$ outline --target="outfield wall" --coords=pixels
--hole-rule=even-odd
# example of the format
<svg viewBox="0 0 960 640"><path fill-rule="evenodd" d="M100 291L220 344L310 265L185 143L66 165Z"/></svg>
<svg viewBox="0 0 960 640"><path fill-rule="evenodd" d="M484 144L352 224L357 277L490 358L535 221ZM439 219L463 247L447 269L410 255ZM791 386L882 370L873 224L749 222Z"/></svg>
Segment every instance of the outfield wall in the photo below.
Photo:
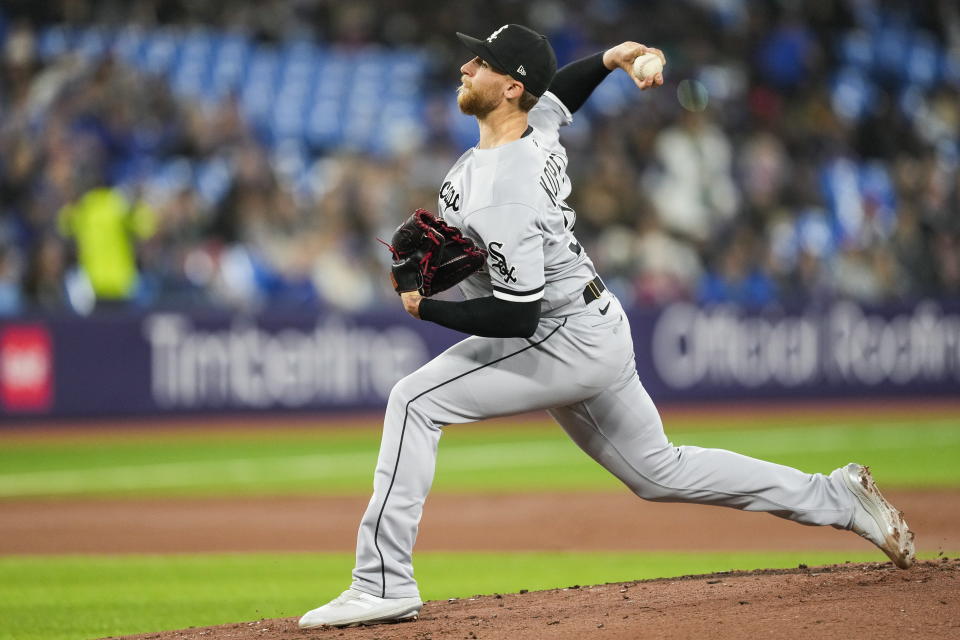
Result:
<svg viewBox="0 0 960 640"><path fill-rule="evenodd" d="M0 320L0 417L10 424L14 418L185 414L189 413L368 410L383 407L393 383L462 337L433 324L416 321L401 312L363 315L289 315L268 313L256 316L192 315L176 313ZM960 305L926 301L913 306L866 309L847 301L803 312L748 313L733 307L700 308L689 304L674 304L658 310L636 310L630 313L639 375L657 401L747 400L765 398L908 396L960 396Z"/></svg>

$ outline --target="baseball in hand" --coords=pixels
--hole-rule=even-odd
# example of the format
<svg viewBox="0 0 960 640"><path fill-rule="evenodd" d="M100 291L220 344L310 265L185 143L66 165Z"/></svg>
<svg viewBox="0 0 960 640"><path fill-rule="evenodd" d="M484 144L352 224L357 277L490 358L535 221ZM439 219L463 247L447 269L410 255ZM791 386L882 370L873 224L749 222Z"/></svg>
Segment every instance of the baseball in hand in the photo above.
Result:
<svg viewBox="0 0 960 640"><path fill-rule="evenodd" d="M656 74L661 73L663 69L663 65L659 56L653 53L645 53L634 59L632 70L635 76L641 81L654 77Z"/></svg>

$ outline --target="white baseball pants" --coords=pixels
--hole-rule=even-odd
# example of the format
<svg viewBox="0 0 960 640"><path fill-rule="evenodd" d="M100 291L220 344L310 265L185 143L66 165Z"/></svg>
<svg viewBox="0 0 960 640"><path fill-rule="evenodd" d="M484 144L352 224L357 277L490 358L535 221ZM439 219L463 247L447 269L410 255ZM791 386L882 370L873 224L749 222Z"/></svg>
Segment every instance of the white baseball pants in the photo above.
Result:
<svg viewBox="0 0 960 640"><path fill-rule="evenodd" d="M755 459L724 450L672 445L666 438L658 412L637 377L629 325L617 299L608 292L566 318L543 318L536 334L530 339L467 338L397 383L389 398L374 483L374 492L360 524L352 588L377 596L397 598L419 596L413 574L412 554L423 506L434 476L441 427L546 408L578 446L628 486L638 496L648 500L710 504L766 512L804 524L848 528L853 516L853 500L839 475L806 474L795 469Z"/></svg>

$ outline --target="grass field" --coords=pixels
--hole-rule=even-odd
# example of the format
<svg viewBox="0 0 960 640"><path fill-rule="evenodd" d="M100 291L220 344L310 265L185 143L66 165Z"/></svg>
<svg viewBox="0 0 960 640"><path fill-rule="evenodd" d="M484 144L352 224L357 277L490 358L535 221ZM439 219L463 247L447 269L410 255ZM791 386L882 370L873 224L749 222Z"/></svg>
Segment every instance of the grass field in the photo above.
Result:
<svg viewBox="0 0 960 640"><path fill-rule="evenodd" d="M249 554L229 555L0 557L0 639L89 638L299 614L343 590L352 562L352 554ZM113 432L89 436L81 430L37 438L0 432L0 497L8 500L79 496L120 496L136 499L163 496L282 494L368 494L379 435L373 424L366 428L317 428L247 429L228 433L181 425L175 430ZM740 416L734 419L706 415L670 419L667 430L674 443L725 448L811 471L828 471L853 459L872 465L878 479L886 488L960 487L960 415L929 413L913 417L879 411L872 414ZM855 553L596 553L418 554L417 571L427 599L717 571L878 559L875 552ZM544 421L449 428L442 441L435 492L591 491L617 488L619 484L575 447L558 428Z"/></svg>
<svg viewBox="0 0 960 640"><path fill-rule="evenodd" d="M374 427L347 430L315 429L248 430L231 434L179 431L175 434L140 432L97 439L12 439L0 448L0 498L93 495L211 495L368 493L380 434ZM673 443L724 448L813 472L827 472L852 460L870 464L884 487L960 487L960 415L910 419L873 415L827 423L798 421L794 416L764 417L761 429L754 420L675 420L669 431ZM618 482L574 446L557 426L545 421L520 424L448 428L442 440L435 491L602 490L618 486Z"/></svg>
<svg viewBox="0 0 960 640"><path fill-rule="evenodd" d="M24 640L93 638L298 615L341 593L353 562L353 554L245 554L227 555L0 557L0 639ZM417 555L417 573L424 600L593 584L729 570L777 567L877 560L875 553L826 553L596 553L553 553L426 553Z"/></svg>

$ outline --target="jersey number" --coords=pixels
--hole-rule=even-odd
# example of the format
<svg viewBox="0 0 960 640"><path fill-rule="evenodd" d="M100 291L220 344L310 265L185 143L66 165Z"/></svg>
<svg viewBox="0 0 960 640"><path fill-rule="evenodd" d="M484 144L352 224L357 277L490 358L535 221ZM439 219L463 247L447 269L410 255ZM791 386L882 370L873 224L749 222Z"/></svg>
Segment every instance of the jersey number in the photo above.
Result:
<svg viewBox="0 0 960 640"><path fill-rule="evenodd" d="M561 200L557 200L563 214L565 226L572 239L568 246L569 250L576 255L580 255L582 248L573 235L573 231L575 224L575 215L574 210ZM567 211L574 215L572 217L569 221L567 217Z"/></svg>

